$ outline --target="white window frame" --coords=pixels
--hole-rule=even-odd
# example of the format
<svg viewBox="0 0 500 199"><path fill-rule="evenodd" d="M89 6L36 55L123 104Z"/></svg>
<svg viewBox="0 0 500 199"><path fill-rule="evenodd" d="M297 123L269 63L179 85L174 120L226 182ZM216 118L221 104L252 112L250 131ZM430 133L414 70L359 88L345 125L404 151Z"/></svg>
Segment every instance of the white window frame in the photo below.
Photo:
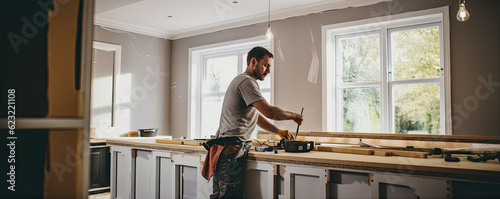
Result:
<svg viewBox="0 0 500 199"><path fill-rule="evenodd" d="M245 50L246 53L240 52L238 56L243 56L255 46L269 47L271 53L273 50L273 40L265 40L263 35L256 37L231 41L197 47L189 48L188 88L188 99L187 130L188 130L187 134L189 139L197 138L201 138L201 133L199 129L201 125L201 92L200 83L204 72L203 69L203 65L207 57L217 57L226 54L227 51L230 50L235 52ZM271 73L269 74L271 78L270 86L270 90L265 89L261 89L262 92L270 92L271 99L269 103L273 104L274 96L273 88L274 86L274 67L271 67ZM246 66L246 60L242 60L240 59L238 64L239 66L238 70L240 74L244 72L243 66ZM213 132L214 136L217 132Z"/></svg>
<svg viewBox="0 0 500 199"><path fill-rule="evenodd" d="M322 67L323 71L322 76L322 99L323 111L322 130L328 132L340 130L339 113L335 112L341 100L337 100L339 95L337 87L340 81L336 67L336 37L346 34L352 35L357 33L361 34L372 31L380 31L380 43L385 45L381 45L380 49L381 53L381 61L380 82L349 83L357 86L366 84L366 86L380 85L381 105L381 132L394 132L392 108L392 93L390 93L393 85L397 85L405 83L417 83L440 82L440 134L448 135L452 135L451 98L450 48L449 25L449 10L447 6L431 9L381 17L349 22L322 26ZM430 24L438 25L440 33L440 61L441 69L439 78L404 80L389 80L390 51L390 47L387 34L400 28L425 26Z"/></svg>

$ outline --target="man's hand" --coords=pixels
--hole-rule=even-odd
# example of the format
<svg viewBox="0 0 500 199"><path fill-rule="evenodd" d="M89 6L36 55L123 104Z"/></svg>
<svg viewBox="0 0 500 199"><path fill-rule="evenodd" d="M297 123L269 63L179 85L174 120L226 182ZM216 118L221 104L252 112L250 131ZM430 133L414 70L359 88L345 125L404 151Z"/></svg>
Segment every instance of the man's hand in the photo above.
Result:
<svg viewBox="0 0 500 199"><path fill-rule="evenodd" d="M278 130L277 134L283 139L288 140L293 140L295 139L293 134L291 133L287 130Z"/></svg>
<svg viewBox="0 0 500 199"><path fill-rule="evenodd" d="M303 116L302 115L297 113L292 113L294 114L293 121L295 121L298 125L302 125L301 124L303 120Z"/></svg>

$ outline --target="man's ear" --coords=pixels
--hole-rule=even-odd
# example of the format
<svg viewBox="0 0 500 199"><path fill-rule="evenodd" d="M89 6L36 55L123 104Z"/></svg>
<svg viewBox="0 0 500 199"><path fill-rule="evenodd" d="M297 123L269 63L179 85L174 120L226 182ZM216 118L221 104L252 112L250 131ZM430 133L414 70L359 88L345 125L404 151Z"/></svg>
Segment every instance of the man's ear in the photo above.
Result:
<svg viewBox="0 0 500 199"><path fill-rule="evenodd" d="M255 66L259 65L258 64L257 60L254 56L251 60L251 64Z"/></svg>

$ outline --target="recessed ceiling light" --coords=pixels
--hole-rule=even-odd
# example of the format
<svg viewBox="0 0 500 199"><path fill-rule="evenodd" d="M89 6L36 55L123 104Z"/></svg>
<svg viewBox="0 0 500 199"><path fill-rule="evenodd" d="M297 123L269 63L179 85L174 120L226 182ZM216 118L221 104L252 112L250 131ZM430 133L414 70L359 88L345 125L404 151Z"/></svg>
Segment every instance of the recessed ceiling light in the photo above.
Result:
<svg viewBox="0 0 500 199"><path fill-rule="evenodd" d="M240 2L236 1L232 1L233 4L238 4Z"/></svg>
<svg viewBox="0 0 500 199"><path fill-rule="evenodd" d="M166 19L170 18L172 18L174 17L170 15L166 17L168 18Z"/></svg>

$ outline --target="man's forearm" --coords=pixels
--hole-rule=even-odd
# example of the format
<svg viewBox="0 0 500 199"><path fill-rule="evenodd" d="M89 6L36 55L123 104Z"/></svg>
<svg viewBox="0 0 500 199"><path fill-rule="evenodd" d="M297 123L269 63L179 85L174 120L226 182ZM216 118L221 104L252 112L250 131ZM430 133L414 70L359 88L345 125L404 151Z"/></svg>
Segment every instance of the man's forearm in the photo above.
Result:
<svg viewBox="0 0 500 199"><path fill-rule="evenodd" d="M277 133L279 129L274 125L272 124L266 119L261 115L259 113L259 117L258 120L257 125L265 130L272 132Z"/></svg>
<svg viewBox="0 0 500 199"><path fill-rule="evenodd" d="M295 119L295 113L283 110L278 107L274 106L272 106L270 112L271 112L270 117L271 115L270 119L277 120L286 120Z"/></svg>

